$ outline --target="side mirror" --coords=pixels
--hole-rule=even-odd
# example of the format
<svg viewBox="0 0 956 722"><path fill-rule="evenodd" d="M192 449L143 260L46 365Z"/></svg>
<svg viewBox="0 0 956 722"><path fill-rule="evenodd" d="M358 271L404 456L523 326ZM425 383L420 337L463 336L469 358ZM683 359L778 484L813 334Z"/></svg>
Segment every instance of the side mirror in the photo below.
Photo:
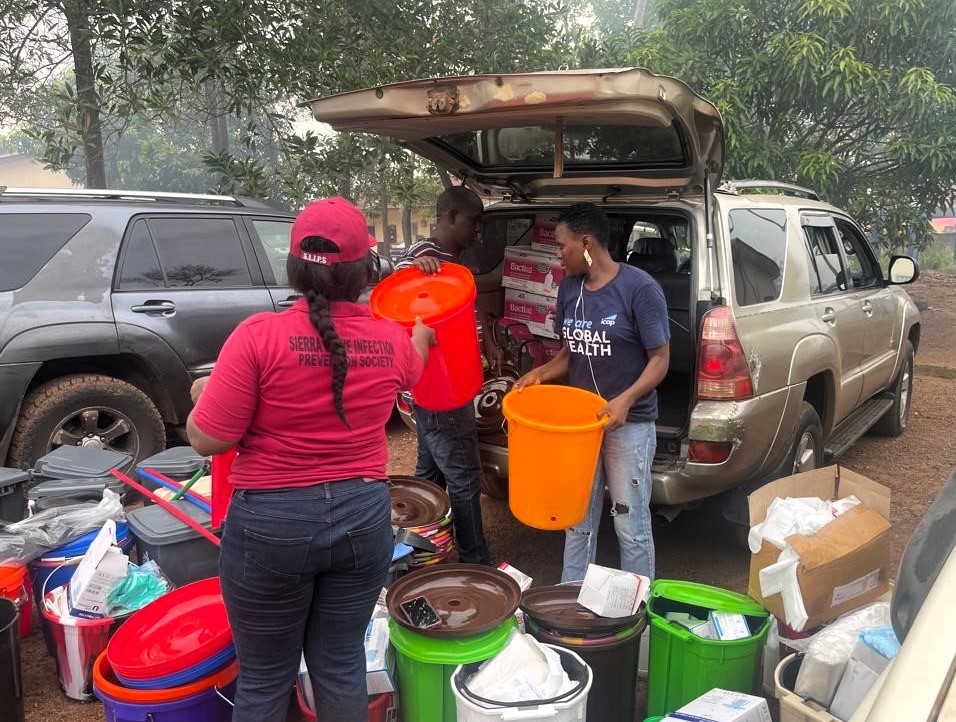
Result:
<svg viewBox="0 0 956 722"><path fill-rule="evenodd" d="M909 256L892 256L890 262L888 271L889 283L899 285L908 284L916 280L919 276L919 270L917 262Z"/></svg>

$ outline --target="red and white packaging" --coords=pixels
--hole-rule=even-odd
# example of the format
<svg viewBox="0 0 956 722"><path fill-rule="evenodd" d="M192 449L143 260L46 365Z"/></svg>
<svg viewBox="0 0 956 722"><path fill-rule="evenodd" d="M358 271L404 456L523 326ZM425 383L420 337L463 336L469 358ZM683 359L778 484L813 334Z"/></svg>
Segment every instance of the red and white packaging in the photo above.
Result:
<svg viewBox="0 0 956 722"><path fill-rule="evenodd" d="M558 259L552 254L532 250L526 247L512 247L505 248L502 287L533 293L551 298L556 298L559 284L565 273Z"/></svg>
<svg viewBox="0 0 956 722"><path fill-rule="evenodd" d="M524 323L533 334L553 339L558 338L553 329L556 299L516 290L511 288L505 288L503 318Z"/></svg>
<svg viewBox="0 0 956 722"><path fill-rule="evenodd" d="M553 254L557 252L557 245L555 233L556 225L552 223L536 223L532 230L532 236L531 249Z"/></svg>

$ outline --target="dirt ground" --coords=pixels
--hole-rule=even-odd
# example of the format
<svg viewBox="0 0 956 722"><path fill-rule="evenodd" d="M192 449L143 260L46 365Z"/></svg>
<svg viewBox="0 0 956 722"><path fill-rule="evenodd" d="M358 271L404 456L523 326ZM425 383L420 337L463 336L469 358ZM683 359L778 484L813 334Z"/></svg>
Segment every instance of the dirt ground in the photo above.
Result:
<svg viewBox="0 0 956 722"><path fill-rule="evenodd" d="M915 526L956 463L956 315L956 278L926 271L908 290L922 310L922 338L916 358L913 406L908 431L897 439L864 436L840 463L891 488L893 533L891 569L896 569L904 547ZM655 531L658 577L697 581L744 592L750 555L736 544L732 530L723 522L713 503L707 503ZM495 561L507 561L545 585L559 581L564 534L531 529L516 521L509 513L506 502L483 498L486 532ZM105 718L100 703L78 703L65 699L57 685L54 660L45 653L38 619L34 616L34 631L21 647L25 695L26 722L99 722ZM397 421L390 426L390 473L412 473L414 465L415 438ZM616 545L610 523L603 524L597 563L616 565Z"/></svg>

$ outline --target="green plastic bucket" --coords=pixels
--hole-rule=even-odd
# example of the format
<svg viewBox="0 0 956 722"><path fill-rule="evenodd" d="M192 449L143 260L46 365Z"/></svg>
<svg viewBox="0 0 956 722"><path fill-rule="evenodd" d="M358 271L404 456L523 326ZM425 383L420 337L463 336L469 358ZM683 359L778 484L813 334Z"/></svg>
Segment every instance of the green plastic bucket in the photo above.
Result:
<svg viewBox="0 0 956 722"><path fill-rule="evenodd" d="M648 691L647 714L653 716L666 715L715 687L751 694L759 694L761 653L769 627L769 613L750 597L730 591L697 583L659 579L652 584L647 606L651 626L648 668ZM752 636L743 640L723 641L702 639L678 623L665 620L666 612L686 612L705 620L710 610L744 614Z"/></svg>
<svg viewBox="0 0 956 722"><path fill-rule="evenodd" d="M498 627L485 633L458 638L434 638L410 631L389 620L390 640L396 651L396 660L403 722L457 722L456 700L450 685L452 674L459 665L482 661L494 656L503 649L516 625L514 617L510 617ZM441 709L441 716L437 717L437 709Z"/></svg>

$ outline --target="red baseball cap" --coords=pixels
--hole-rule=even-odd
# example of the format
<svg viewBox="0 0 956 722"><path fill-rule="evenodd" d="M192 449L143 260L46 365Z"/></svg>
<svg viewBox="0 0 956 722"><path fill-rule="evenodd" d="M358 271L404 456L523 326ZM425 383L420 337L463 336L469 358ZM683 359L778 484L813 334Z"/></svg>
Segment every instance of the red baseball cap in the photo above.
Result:
<svg viewBox="0 0 956 722"><path fill-rule="evenodd" d="M355 261L365 257L377 243L376 239L368 233L366 219L358 209L342 197L333 197L312 202L301 211L294 222L291 231L290 252L293 256L309 262L330 266L335 263ZM308 237L321 237L336 244L339 250L335 252L311 252L302 250L301 242Z"/></svg>

